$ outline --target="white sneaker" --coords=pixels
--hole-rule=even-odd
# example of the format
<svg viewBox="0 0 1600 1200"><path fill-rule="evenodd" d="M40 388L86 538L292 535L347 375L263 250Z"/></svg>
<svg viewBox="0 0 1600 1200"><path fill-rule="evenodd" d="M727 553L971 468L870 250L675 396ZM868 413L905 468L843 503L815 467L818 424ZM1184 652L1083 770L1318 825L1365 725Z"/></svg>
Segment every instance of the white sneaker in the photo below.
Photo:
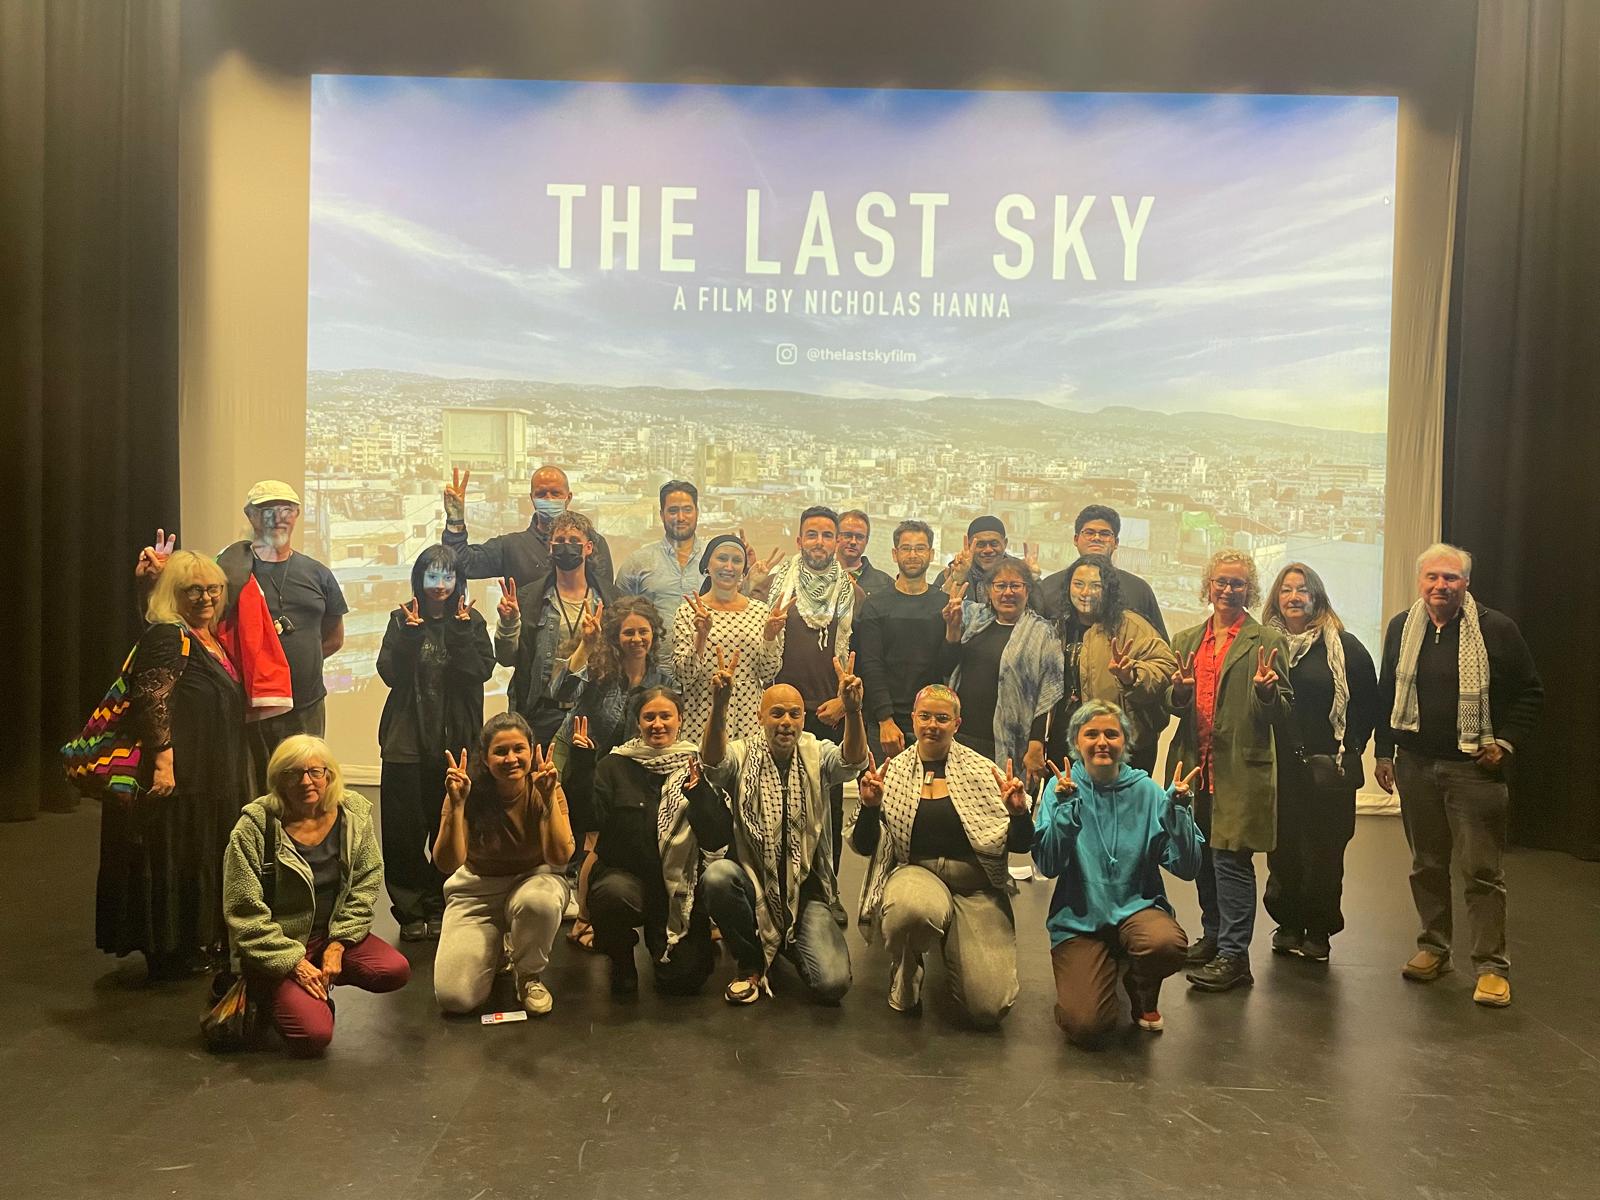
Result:
<svg viewBox="0 0 1600 1200"><path fill-rule="evenodd" d="M541 1016L549 1014L553 1008L553 998L547 987L538 979L531 979L524 982L521 987L521 998L524 1009L530 1016Z"/></svg>

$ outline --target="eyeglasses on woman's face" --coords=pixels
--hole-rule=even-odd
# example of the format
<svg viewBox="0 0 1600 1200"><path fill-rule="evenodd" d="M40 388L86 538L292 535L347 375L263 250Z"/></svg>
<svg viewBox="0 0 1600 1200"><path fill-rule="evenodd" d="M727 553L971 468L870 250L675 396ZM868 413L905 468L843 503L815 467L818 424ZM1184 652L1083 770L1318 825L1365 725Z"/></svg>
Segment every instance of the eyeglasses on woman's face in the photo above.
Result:
<svg viewBox="0 0 1600 1200"><path fill-rule="evenodd" d="M209 585L190 585L184 589L184 594L189 601L199 602L205 599L219 600L225 591L225 585L217 584Z"/></svg>
<svg viewBox="0 0 1600 1200"><path fill-rule="evenodd" d="M298 782L304 779L308 779L314 782L322 782L330 777L331 772L328 768L321 766L309 766L301 768L288 768L281 774L281 778L289 782Z"/></svg>

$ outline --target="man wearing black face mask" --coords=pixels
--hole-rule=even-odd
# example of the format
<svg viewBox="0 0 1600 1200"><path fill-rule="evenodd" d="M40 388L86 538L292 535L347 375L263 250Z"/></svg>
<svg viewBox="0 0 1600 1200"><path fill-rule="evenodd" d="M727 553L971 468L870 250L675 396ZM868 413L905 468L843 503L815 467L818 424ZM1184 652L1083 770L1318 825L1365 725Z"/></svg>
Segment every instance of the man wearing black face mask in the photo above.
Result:
<svg viewBox="0 0 1600 1200"><path fill-rule="evenodd" d="M577 647L586 617L598 616L613 595L609 581L601 578L592 565L594 531L585 517L566 511L553 520L550 532L550 571L543 584L531 593L535 598L509 624L503 620L495 640L497 661L515 668L508 697L510 707L526 716L539 745L550 743L576 698L559 694L551 686L561 667Z"/></svg>

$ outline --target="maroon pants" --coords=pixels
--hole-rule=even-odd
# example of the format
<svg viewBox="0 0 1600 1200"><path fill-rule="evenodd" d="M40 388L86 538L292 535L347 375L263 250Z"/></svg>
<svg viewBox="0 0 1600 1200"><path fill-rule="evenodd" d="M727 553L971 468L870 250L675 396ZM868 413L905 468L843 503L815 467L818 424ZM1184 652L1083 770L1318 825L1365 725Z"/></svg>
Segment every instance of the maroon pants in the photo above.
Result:
<svg viewBox="0 0 1600 1200"><path fill-rule="evenodd" d="M291 1052L314 1055L324 1051L332 1040L334 1025L333 1007L329 1001L319 1000L300 987L292 973L274 984L271 994L272 1018L279 1033ZM410 965L407 959L381 938L370 934L359 942L346 948L337 984L354 986L374 993L389 992L403 987L410 977ZM307 959L319 967L328 939L315 935L307 945Z"/></svg>

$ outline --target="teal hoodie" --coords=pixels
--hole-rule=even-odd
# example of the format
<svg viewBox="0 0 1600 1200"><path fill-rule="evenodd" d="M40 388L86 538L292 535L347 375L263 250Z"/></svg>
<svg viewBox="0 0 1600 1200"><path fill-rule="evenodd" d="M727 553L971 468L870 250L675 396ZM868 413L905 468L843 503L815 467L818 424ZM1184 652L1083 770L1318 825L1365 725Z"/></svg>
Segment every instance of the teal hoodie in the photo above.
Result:
<svg viewBox="0 0 1600 1200"><path fill-rule="evenodd" d="M1161 868L1187 881L1196 878L1204 840L1188 805L1178 805L1146 772L1123 765L1116 780L1106 785L1093 783L1082 763L1074 761L1070 772L1077 791L1062 792L1057 785L1048 789L1036 814L1033 859L1042 875L1057 878L1047 921L1052 946L1074 937L1116 927L1130 915L1153 906L1172 914L1162 883Z"/></svg>

